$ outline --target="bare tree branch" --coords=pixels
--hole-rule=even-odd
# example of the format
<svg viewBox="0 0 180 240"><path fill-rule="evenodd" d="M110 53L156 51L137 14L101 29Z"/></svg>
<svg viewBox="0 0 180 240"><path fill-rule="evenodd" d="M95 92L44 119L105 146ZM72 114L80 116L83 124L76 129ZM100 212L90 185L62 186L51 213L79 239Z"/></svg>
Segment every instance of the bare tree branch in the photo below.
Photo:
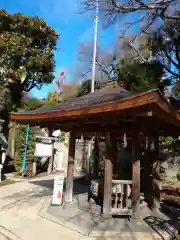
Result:
<svg viewBox="0 0 180 240"><path fill-rule="evenodd" d="M169 69L169 66L163 63L166 71L176 77L180 77L179 71L180 69L180 11L180 0L148 0L150 1L142 0L123 0L125 1L117 0L98 0L100 9L99 13L99 17L102 21L106 21L106 26L114 23L119 20L119 17L128 16L128 15L132 16L133 13L137 13L135 21L126 24L125 30L123 35L125 36L129 29L135 25L143 23L143 25L139 31L134 36L129 43L131 43L138 39L140 35L149 33L150 35L154 32L159 31L162 39L163 39L162 44L160 43L153 54L157 55L161 55L163 58L168 60L176 69ZM84 9L94 11L96 8L96 0L82 0L84 5ZM167 38L170 38L170 42L166 43L165 42ZM158 29L158 23L161 30ZM168 23L172 22L171 25Z"/></svg>

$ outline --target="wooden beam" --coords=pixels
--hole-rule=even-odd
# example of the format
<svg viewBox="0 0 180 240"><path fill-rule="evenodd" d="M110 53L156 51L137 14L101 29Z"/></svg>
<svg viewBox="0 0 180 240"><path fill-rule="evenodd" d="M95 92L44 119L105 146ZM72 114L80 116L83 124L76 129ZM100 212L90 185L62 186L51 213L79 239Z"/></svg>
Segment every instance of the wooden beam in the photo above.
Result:
<svg viewBox="0 0 180 240"><path fill-rule="evenodd" d="M132 218L139 218L140 216L140 148L139 139L139 135L137 127L137 124L135 124L133 129L132 144Z"/></svg>
<svg viewBox="0 0 180 240"><path fill-rule="evenodd" d="M68 162L67 172L66 183L66 189L65 198L65 202L72 202L73 194L73 182L74 166L75 149L76 136L75 138L75 132L70 132L69 141L69 145Z"/></svg>
<svg viewBox="0 0 180 240"><path fill-rule="evenodd" d="M112 184L113 166L113 162L112 164L113 156L112 139L112 134L108 132L107 134L106 141L106 153L104 171L104 192L103 209L103 216L106 218L108 218L112 217L111 213L112 207L111 203L112 193Z"/></svg>

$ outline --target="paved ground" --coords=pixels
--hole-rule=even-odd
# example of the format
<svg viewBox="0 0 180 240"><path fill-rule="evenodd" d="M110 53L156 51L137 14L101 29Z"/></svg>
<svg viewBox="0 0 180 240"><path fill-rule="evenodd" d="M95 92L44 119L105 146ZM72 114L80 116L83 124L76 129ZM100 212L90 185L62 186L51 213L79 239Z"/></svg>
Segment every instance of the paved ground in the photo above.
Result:
<svg viewBox="0 0 180 240"><path fill-rule="evenodd" d="M142 239L146 238L147 240L166 239L171 239L174 234L175 230L174 225L178 220L171 221L166 215L161 212L154 214L149 209L146 204L142 206L141 211L141 219L135 220L128 218L118 218L104 219L100 214L100 208L98 208L96 204L90 203L87 202L87 193L84 193L86 189L84 184L81 186L77 187L77 182L81 181L74 181L74 190L76 189L77 194L74 197L73 202L68 204L63 204L63 206L51 206L51 196L47 197L39 213L43 217L59 224L67 227L83 234L92 237L97 237L97 239L103 236L112 238L116 236L123 240L126 239L133 240Z"/></svg>
<svg viewBox="0 0 180 240"><path fill-rule="evenodd" d="M4 235L1 233L0 234L0 240L8 240L8 238Z"/></svg>
<svg viewBox="0 0 180 240"><path fill-rule="evenodd" d="M74 218L70 215L74 212L70 209L65 210L58 208L56 210L50 206L49 202L52 196L53 182L52 180L53 176L46 176L35 179L22 181L17 179L17 183L15 183L5 186L0 186L0 240L41 240L39 239L48 240L50 239L55 240L65 239L72 240L105 240L129 239L138 240L144 239L149 240L163 239L160 237L157 238L153 236L149 237L149 232L146 231L142 232L137 232L133 230L133 238L130 238L129 235L119 236L114 237L105 235L90 235L93 237L87 237L83 232L73 228L74 223L78 224L82 223L87 225L87 231L92 223L92 218L90 222L84 221L85 218L78 215L78 219ZM70 228L68 224L60 223L59 218L63 218L63 214L67 214L68 220L64 219L72 226ZM93 220L93 225L97 225L96 216ZM49 216L55 214L55 218L50 219ZM83 211L83 215L89 215ZM118 221L118 232L120 227ZM134 232L136 232L136 236L134 238ZM84 186L81 190L85 191ZM76 193L78 193L78 189L76 189ZM82 212L78 208L78 212ZM46 212L48 216L44 216ZM158 224L161 224L158 219ZM126 234L126 231L122 232Z"/></svg>
<svg viewBox="0 0 180 240"><path fill-rule="evenodd" d="M0 187L0 240L6 240L4 239L13 240L38 240L40 239L47 240L51 239L56 240L63 239L74 240L81 239L82 235L67 228L59 225L39 216L39 212L47 196L52 195L52 186L47 185L41 186L34 184L34 179L32 182L24 181L13 184L6 186ZM44 177L43 180L45 181L52 177Z"/></svg>

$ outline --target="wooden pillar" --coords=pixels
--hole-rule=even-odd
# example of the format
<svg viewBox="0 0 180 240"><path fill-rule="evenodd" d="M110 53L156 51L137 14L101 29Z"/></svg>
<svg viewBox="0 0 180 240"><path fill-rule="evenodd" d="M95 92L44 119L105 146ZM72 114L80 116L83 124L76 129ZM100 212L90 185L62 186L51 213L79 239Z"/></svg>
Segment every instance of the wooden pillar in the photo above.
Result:
<svg viewBox="0 0 180 240"><path fill-rule="evenodd" d="M137 126L135 126L133 130L132 143L132 218L139 218L140 216L140 151L139 136Z"/></svg>
<svg viewBox="0 0 180 240"><path fill-rule="evenodd" d="M88 142L87 158L86 161L86 180L90 180L90 163L92 155L93 140L94 139L90 139Z"/></svg>
<svg viewBox="0 0 180 240"><path fill-rule="evenodd" d="M76 137L75 132L70 132L69 141L69 145L68 162L67 172L66 183L66 189L65 198L65 202L72 202L73 192L73 182L74 166L75 149Z"/></svg>
<svg viewBox="0 0 180 240"><path fill-rule="evenodd" d="M95 176L98 176L99 170L99 159L100 155L99 142L99 138L98 133L95 138L94 149L95 156L94 163L94 171L93 171L95 174Z"/></svg>
<svg viewBox="0 0 180 240"><path fill-rule="evenodd" d="M112 161L113 159L113 154L112 141L112 137L111 133L108 132L106 138L106 154L104 168L104 192L103 209L103 215L105 218L109 218L112 216L111 213L112 205L111 207L112 189L112 183L113 165Z"/></svg>
<svg viewBox="0 0 180 240"><path fill-rule="evenodd" d="M113 150L112 148L113 160L113 174L118 174L119 172L117 161L117 140L115 136L113 136L112 141L112 146Z"/></svg>
<svg viewBox="0 0 180 240"><path fill-rule="evenodd" d="M160 192L161 184L160 169L159 152L159 137L156 137L154 143L155 147L154 149L153 160L154 158L153 165L152 177L153 179L153 208L154 212L159 212L160 206Z"/></svg>

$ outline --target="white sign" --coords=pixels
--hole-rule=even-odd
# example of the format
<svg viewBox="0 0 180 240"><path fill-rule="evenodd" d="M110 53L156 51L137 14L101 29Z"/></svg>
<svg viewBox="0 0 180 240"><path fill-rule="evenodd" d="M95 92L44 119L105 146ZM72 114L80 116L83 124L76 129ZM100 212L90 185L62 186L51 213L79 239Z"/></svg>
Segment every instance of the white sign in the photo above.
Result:
<svg viewBox="0 0 180 240"><path fill-rule="evenodd" d="M63 192L64 176L64 171L60 171L59 174L58 172L56 176L55 174L54 183L53 195L52 200L52 205L61 205L62 203Z"/></svg>
<svg viewBox="0 0 180 240"><path fill-rule="evenodd" d="M1 173L3 166L4 165L0 164L0 183L1 181L2 175L1 177L2 173L2 171Z"/></svg>
<svg viewBox="0 0 180 240"><path fill-rule="evenodd" d="M52 156L52 152L53 144L37 143L36 142L35 152L35 156L40 157L48 157Z"/></svg>

